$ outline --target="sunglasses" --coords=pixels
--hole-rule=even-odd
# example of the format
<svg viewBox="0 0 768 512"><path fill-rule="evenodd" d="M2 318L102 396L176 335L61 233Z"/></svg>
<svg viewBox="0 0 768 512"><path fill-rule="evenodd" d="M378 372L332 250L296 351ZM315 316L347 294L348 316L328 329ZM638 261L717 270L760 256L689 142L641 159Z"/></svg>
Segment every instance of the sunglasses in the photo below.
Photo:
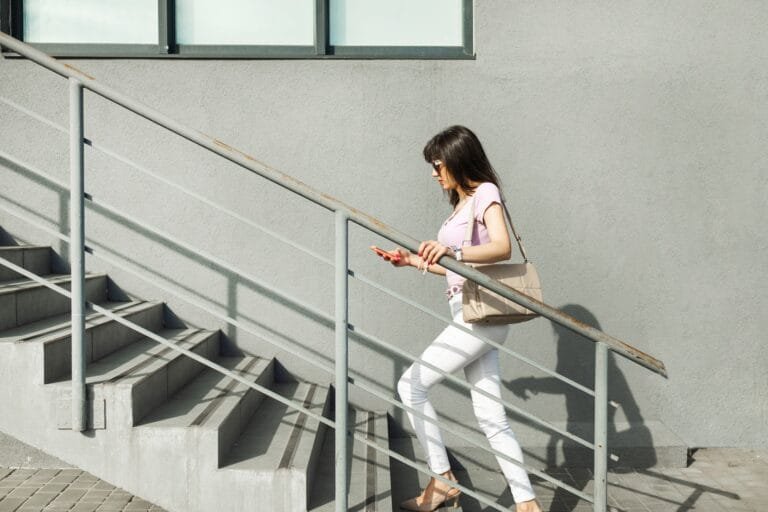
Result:
<svg viewBox="0 0 768 512"><path fill-rule="evenodd" d="M431 163L432 168L436 171L439 172L441 167L443 164L444 163L440 160L435 160L431 162Z"/></svg>

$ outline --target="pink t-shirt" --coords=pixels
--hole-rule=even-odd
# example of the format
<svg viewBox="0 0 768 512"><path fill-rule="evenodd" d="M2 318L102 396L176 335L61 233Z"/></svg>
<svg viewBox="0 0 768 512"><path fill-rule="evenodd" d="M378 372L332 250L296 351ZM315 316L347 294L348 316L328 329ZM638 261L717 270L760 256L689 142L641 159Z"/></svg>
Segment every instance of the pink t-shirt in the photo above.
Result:
<svg viewBox="0 0 768 512"><path fill-rule="evenodd" d="M474 221L475 223L471 245L477 245L491 242L483 218L488 207L495 203L502 204L499 190L493 183L485 182L477 187L471 199L464 204L460 210L449 216L442 226L438 234L438 241L442 244L449 247L462 246L466 231L471 201L475 201ZM447 269L446 276L449 289L455 286L461 286L466 279Z"/></svg>

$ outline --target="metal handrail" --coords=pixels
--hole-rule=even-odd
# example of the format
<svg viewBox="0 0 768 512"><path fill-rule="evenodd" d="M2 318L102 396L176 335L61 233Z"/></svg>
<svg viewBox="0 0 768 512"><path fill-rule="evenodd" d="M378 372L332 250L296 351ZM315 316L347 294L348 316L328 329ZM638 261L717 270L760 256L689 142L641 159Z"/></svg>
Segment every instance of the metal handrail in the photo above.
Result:
<svg viewBox="0 0 768 512"><path fill-rule="evenodd" d="M420 242L375 218L352 207L329 195L316 190L290 175L283 173L259 161L252 156L217 139L187 127L165 115L99 82L93 77L69 64L63 64L44 53L4 33L0 33L0 45L5 46L63 77L78 80L83 87L188 140L215 153L228 160L274 183L334 212L341 212L351 221L414 252L418 250ZM593 341L606 344L609 349L654 372L666 377L667 373L663 362L624 342L578 320L571 316L504 285L467 265L444 256L439 262L442 266L495 292Z"/></svg>
<svg viewBox="0 0 768 512"><path fill-rule="evenodd" d="M335 199L319 192L290 176L259 162L249 155L208 136L190 129L150 108L102 84L76 68L58 61L26 44L0 33L0 44L20 53L42 66L69 79L70 99L70 156L72 207L71 249L72 273L73 427L80 430L85 429L84 364L82 343L85 301L83 297L85 234L84 230L83 89L89 90L266 179L334 212L336 221L336 397L336 419L339 424L346 425L347 413L347 388L349 377L347 361L349 328L348 319L348 222L353 222L413 251L417 250L418 241ZM597 343L596 352L595 404L595 480L594 509L604 511L606 507L607 439L607 356L609 349L665 377L666 369L661 361L558 310L518 292L451 258L441 258L440 263L445 267ZM346 510L348 453L346 445L346 429L336 428L336 510ZM448 481L427 471L441 480Z"/></svg>

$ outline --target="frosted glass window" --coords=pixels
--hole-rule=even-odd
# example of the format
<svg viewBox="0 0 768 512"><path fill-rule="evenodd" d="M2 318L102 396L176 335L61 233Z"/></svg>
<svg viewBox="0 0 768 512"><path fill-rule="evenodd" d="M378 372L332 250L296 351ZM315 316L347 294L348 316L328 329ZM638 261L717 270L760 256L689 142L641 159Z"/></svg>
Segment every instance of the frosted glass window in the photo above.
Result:
<svg viewBox="0 0 768 512"><path fill-rule="evenodd" d="M23 28L25 41L44 43L93 43L158 44L158 7L157 0L24 0L23 5Z"/></svg>
<svg viewBox="0 0 768 512"><path fill-rule="evenodd" d="M330 0L330 35L331 45L348 46L463 46L463 0Z"/></svg>
<svg viewBox="0 0 768 512"><path fill-rule="evenodd" d="M176 28L178 44L201 45L314 45L315 15L315 0L176 0Z"/></svg>

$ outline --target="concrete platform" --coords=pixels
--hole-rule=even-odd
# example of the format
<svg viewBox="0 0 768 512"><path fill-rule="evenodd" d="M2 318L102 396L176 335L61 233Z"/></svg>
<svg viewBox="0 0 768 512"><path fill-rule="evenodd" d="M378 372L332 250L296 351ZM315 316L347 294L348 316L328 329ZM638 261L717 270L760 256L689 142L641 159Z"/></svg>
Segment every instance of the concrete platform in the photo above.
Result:
<svg viewBox="0 0 768 512"><path fill-rule="evenodd" d="M761 512L768 509L768 452L734 448L694 449L685 468L655 468L635 470L611 470L608 476L609 511L616 512L720 512L724 510L742 512ZM485 495L504 508L514 510L514 501L503 476L496 466L475 465L466 465L454 470L459 482ZM547 512L592 512L592 504L561 490L540 478L532 477L531 481L538 498ZM395 511L400 502L417 494L426 485L428 478L393 460L392 465L393 502ZM582 468L556 468L547 469L546 473L589 494L593 490L591 469ZM391 439L393 449L405 455L422 456L420 448L414 444L412 438ZM462 512L492 511L492 509L467 496L462 496L460 503Z"/></svg>

